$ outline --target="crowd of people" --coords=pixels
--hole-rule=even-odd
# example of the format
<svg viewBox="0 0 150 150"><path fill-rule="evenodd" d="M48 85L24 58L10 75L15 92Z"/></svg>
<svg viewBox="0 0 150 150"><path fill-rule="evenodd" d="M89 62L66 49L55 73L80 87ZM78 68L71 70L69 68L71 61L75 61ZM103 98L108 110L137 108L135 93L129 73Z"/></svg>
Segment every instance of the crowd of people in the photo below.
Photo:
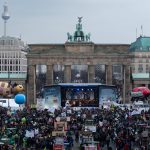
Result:
<svg viewBox="0 0 150 150"><path fill-rule="evenodd" d="M130 110L127 108L123 110L118 107L111 106L109 109L102 108L92 108L90 109L86 108L82 108L79 110L74 110L71 108L62 108L57 110L53 113L46 109L42 110L38 110L35 108L25 108L21 110L12 111L11 109L7 108L0 107L0 149L5 150L9 149L22 150L30 149L43 150L52 150L55 143L55 137L51 135L54 130L54 123L57 117L61 117L62 113L71 118L67 125L67 134L63 137L65 142L70 144L66 148L76 150L73 146L75 142L80 145L79 149L83 149L82 143L83 139L82 138L81 131L85 131L85 121L88 119L92 119L93 123L96 127L96 132L92 132L93 140L98 142L100 150L105 147L109 150L113 150L114 148L118 150L132 150L136 149L143 150L149 150L150 140L150 110L137 115L131 115L131 108ZM71 110L69 114L67 110Z"/></svg>

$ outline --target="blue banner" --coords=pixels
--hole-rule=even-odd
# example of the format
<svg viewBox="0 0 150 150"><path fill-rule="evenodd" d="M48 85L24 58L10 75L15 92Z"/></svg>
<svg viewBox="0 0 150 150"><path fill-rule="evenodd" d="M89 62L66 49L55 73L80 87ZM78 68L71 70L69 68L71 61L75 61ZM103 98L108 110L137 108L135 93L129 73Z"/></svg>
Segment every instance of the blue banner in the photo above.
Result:
<svg viewBox="0 0 150 150"><path fill-rule="evenodd" d="M44 93L45 105L44 107L48 109L51 107L57 108L61 106L61 100L60 87L47 87L44 89Z"/></svg>

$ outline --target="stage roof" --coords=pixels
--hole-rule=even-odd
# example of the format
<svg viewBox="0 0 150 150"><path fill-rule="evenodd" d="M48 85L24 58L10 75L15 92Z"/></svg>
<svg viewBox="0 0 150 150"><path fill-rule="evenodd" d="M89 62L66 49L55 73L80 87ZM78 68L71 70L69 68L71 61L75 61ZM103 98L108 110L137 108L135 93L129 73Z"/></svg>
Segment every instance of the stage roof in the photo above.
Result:
<svg viewBox="0 0 150 150"><path fill-rule="evenodd" d="M103 85L100 83L60 83L57 85L64 86L94 86Z"/></svg>
<svg viewBox="0 0 150 150"><path fill-rule="evenodd" d="M62 86L63 87L67 86L70 87L68 86L72 87L74 86L75 87L82 87L95 86L110 86L115 87L115 85L111 85L98 83L58 83L60 84L48 85L43 86L45 87L49 87L58 86Z"/></svg>

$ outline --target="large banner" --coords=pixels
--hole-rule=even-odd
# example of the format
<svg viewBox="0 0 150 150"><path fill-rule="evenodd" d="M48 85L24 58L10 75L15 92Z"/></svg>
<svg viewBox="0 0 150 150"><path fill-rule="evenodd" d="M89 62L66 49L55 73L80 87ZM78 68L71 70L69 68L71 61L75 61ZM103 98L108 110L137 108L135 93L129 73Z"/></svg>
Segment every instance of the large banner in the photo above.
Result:
<svg viewBox="0 0 150 150"><path fill-rule="evenodd" d="M107 100L112 101L116 102L118 98L118 92L116 87L114 86L100 86L99 91L99 102L100 104L104 102L102 101L109 101Z"/></svg>
<svg viewBox="0 0 150 150"><path fill-rule="evenodd" d="M48 87L44 88L44 94L45 104L44 105L46 106L43 106L47 109L49 109L51 107L57 108L61 106L61 100L60 87L56 87L58 86L54 87Z"/></svg>

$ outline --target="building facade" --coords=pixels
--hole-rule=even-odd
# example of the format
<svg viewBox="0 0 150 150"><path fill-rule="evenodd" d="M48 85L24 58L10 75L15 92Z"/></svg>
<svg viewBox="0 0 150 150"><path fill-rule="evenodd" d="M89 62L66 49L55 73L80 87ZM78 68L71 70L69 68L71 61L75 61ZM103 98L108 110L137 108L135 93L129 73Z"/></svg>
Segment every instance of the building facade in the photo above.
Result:
<svg viewBox="0 0 150 150"><path fill-rule="evenodd" d="M26 77L27 73L27 60L26 56L27 52L27 46L21 40L21 39L13 37L6 36L2 36L0 39L0 80L3 81L9 81L16 82L25 86Z"/></svg>
<svg viewBox="0 0 150 150"><path fill-rule="evenodd" d="M141 86L145 86L149 88L150 88L150 37L147 37L141 36L137 38L135 42L131 43L131 45L129 49L131 57L132 57L131 61L132 75L132 79L133 85L134 87Z"/></svg>
<svg viewBox="0 0 150 150"><path fill-rule="evenodd" d="M117 85L119 92L123 102L129 101L129 92L132 88L131 83L131 67L130 67L132 58L131 60L132 55L130 55L129 50L130 45L126 44L96 44L92 42L91 43L90 34L85 34L82 30L81 18L80 17L76 26L76 29L73 35L69 33L67 34L68 36L67 42L63 44L33 44L29 45L30 49L29 53L27 54L28 66L27 89L27 96L28 104L36 104L36 99L38 91L45 85L49 85L61 83L99 83L108 84L112 85L113 84ZM42 82L38 81L42 79Z"/></svg>
<svg viewBox="0 0 150 150"><path fill-rule="evenodd" d="M6 27L7 21L10 17L7 3L5 3L4 6L4 10L2 14L2 18L4 21L4 34L1 38L0 36L0 81L15 82L19 84L22 84L25 88L26 83L27 69L27 57L26 59L27 50L28 48L20 38L12 37L6 35L7 28Z"/></svg>

